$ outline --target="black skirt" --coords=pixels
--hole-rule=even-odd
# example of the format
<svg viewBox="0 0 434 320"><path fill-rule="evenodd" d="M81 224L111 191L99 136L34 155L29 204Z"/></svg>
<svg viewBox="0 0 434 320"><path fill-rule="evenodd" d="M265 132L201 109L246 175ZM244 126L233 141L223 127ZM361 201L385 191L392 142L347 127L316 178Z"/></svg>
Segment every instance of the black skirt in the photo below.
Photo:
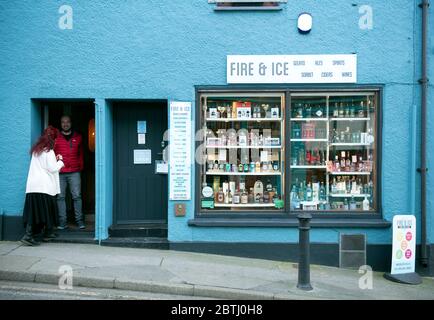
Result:
<svg viewBox="0 0 434 320"><path fill-rule="evenodd" d="M56 196L52 196L47 194L41 193L27 193L26 196L23 214L23 218L24 226L31 224L34 228L39 229L45 227L49 229L53 228L58 225L58 211L56 199Z"/></svg>

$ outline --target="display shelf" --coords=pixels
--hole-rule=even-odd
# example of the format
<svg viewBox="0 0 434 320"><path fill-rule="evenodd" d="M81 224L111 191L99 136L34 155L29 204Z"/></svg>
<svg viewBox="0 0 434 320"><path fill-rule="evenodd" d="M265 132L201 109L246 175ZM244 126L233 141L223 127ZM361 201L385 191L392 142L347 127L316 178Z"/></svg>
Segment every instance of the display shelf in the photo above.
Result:
<svg viewBox="0 0 434 320"><path fill-rule="evenodd" d="M209 149L249 149L280 149L283 147L281 146L241 146L217 146L207 145L206 148Z"/></svg>
<svg viewBox="0 0 434 320"><path fill-rule="evenodd" d="M325 169L328 167L325 165L296 165L294 166L295 165L291 166L291 169Z"/></svg>
<svg viewBox="0 0 434 320"><path fill-rule="evenodd" d="M328 118L292 118L289 120L294 121L328 121Z"/></svg>
<svg viewBox="0 0 434 320"><path fill-rule="evenodd" d="M280 176L282 173L280 171L276 172L228 172L208 171L207 170L206 175L220 175L227 176L225 175L232 176Z"/></svg>
<svg viewBox="0 0 434 320"><path fill-rule="evenodd" d="M365 197L369 198L371 196L368 194L331 194L330 192L329 196L335 198L348 198L355 197L360 198Z"/></svg>
<svg viewBox="0 0 434 320"><path fill-rule="evenodd" d="M274 208L276 204L272 203L257 203L239 204L234 204L218 203L214 203L214 206L217 207L236 208L252 208L256 207L269 208Z"/></svg>
<svg viewBox="0 0 434 320"><path fill-rule="evenodd" d="M206 122L279 122L283 119L281 118L206 118Z"/></svg>
<svg viewBox="0 0 434 320"><path fill-rule="evenodd" d="M331 175L369 175L372 173L370 172L350 172L342 171L340 172L327 172Z"/></svg>
<svg viewBox="0 0 434 320"><path fill-rule="evenodd" d="M333 117L329 119L332 121L368 121L371 119L369 118L358 118L356 117L352 118L354 117L346 118L337 118Z"/></svg>
<svg viewBox="0 0 434 320"><path fill-rule="evenodd" d="M293 142L328 142L328 139L327 138L321 139L305 139L291 138L290 141Z"/></svg>
<svg viewBox="0 0 434 320"><path fill-rule="evenodd" d="M330 146L371 146L371 144L369 143L330 143Z"/></svg>

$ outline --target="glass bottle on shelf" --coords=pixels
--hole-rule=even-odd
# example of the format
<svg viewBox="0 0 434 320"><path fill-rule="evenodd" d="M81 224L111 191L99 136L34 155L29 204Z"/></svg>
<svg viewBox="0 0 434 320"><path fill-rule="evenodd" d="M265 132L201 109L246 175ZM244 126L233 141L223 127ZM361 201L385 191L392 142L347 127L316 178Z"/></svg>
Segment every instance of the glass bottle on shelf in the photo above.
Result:
<svg viewBox="0 0 434 320"><path fill-rule="evenodd" d="M306 201L312 201L313 199L313 191L311 185L311 183L309 182L306 189Z"/></svg>
<svg viewBox="0 0 434 320"><path fill-rule="evenodd" d="M216 203L224 203L224 193L222 188L220 186L219 189L217 193L216 194L216 200L215 198Z"/></svg>
<svg viewBox="0 0 434 320"><path fill-rule="evenodd" d="M253 193L253 188L251 187L249 191L248 198L248 203L253 203L255 202L254 191Z"/></svg>
<svg viewBox="0 0 434 320"><path fill-rule="evenodd" d="M354 101L352 98L351 102L349 115L351 118L355 117L355 110Z"/></svg>
<svg viewBox="0 0 434 320"><path fill-rule="evenodd" d="M325 201L326 199L326 190L323 182L321 182L319 192L319 200L321 201Z"/></svg>
<svg viewBox="0 0 434 320"><path fill-rule="evenodd" d="M350 117L350 104L348 101L345 105L345 117L348 118Z"/></svg>
<svg viewBox="0 0 434 320"><path fill-rule="evenodd" d="M241 194L241 204L247 204L248 202L248 195L245 189L244 188Z"/></svg>
<svg viewBox="0 0 434 320"><path fill-rule="evenodd" d="M311 104L307 104L306 102L305 107L305 118L312 118L312 108Z"/></svg>
<svg viewBox="0 0 434 320"><path fill-rule="evenodd" d="M365 197L363 201L362 206L364 211L369 211L370 207L370 204L369 199L368 201L366 194Z"/></svg>
<svg viewBox="0 0 434 320"><path fill-rule="evenodd" d="M237 189L234 194L233 197L233 204L240 204L240 193L238 189Z"/></svg>
<svg viewBox="0 0 434 320"><path fill-rule="evenodd" d="M358 117L360 118L364 118L365 116L365 108L363 99L360 103L360 106L358 112Z"/></svg>
<svg viewBox="0 0 434 320"><path fill-rule="evenodd" d="M339 118L343 118L345 114L344 107L344 106L343 102L340 102L339 106L339 110L338 112Z"/></svg>
<svg viewBox="0 0 434 320"><path fill-rule="evenodd" d="M349 210L356 210L356 202L354 198L354 196L352 196L350 202L349 206Z"/></svg>
<svg viewBox="0 0 434 320"><path fill-rule="evenodd" d="M302 118L304 117L303 106L301 103L297 103L296 108L295 117L298 118Z"/></svg>
<svg viewBox="0 0 434 320"><path fill-rule="evenodd" d="M336 102L334 106L333 113L333 118L338 118L339 116L339 104Z"/></svg>

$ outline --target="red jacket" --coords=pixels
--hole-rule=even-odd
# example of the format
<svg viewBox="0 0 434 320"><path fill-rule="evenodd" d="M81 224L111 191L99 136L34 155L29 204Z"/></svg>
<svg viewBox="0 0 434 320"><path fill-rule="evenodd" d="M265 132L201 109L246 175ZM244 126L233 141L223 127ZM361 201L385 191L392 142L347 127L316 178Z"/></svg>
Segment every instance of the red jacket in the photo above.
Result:
<svg viewBox="0 0 434 320"><path fill-rule="evenodd" d="M83 150L82 135L76 132L72 132L72 137L68 140L60 133L56 139L54 147L54 151L56 155L60 154L63 158L64 166L60 171L60 173L67 173L78 172L83 170Z"/></svg>

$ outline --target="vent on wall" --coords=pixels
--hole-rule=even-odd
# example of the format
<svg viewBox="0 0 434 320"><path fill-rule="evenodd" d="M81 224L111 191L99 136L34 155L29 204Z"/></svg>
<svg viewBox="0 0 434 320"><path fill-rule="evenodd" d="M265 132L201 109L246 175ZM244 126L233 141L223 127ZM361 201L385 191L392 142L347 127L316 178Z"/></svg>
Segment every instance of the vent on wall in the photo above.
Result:
<svg viewBox="0 0 434 320"><path fill-rule="evenodd" d="M340 234L339 249L339 268L359 269L361 265L366 265L366 234Z"/></svg>
<svg viewBox="0 0 434 320"><path fill-rule="evenodd" d="M218 11L222 11L257 10L282 10L281 4L287 2L287 0L264 1L254 0L208 0L208 3L216 4L214 10Z"/></svg>

